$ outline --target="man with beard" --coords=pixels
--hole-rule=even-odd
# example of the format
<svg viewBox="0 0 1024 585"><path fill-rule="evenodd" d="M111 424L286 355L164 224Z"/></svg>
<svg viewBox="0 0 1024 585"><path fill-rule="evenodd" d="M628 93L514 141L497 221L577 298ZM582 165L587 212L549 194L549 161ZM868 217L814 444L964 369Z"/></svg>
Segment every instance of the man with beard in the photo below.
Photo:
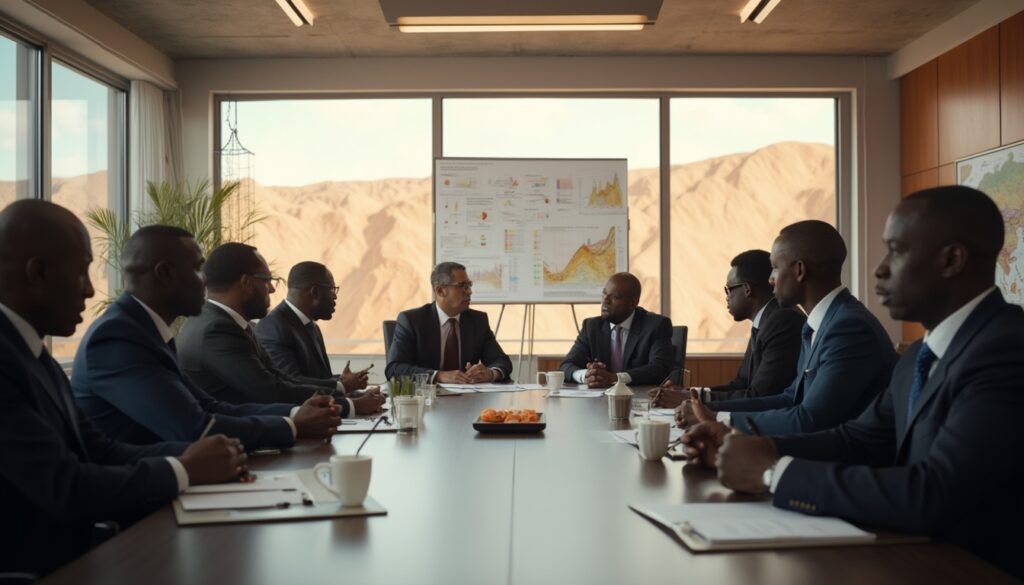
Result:
<svg viewBox="0 0 1024 585"><path fill-rule="evenodd" d="M246 457L242 443L219 434L189 445L181 442L138 446L113 440L97 429L72 401L66 375L44 346L44 336L71 336L80 322L86 300L95 294L88 274L92 258L87 230L71 212L49 202L23 199L8 206L0 214L0 445L0 574L23 573L27 583L34 575L48 573L95 545L94 523L105 521L131 522L169 503L191 485L232 481L246 470Z"/></svg>
<svg viewBox="0 0 1024 585"><path fill-rule="evenodd" d="M104 432L117 439L137 444L147 444L162 440L196 440L216 414L211 431L239 438L248 448L293 446L296 438L325 438L331 436L340 422L340 410L331 397L317 395L298 407L290 404L232 404L215 400L190 380L176 362L173 322L177 317L198 315L203 306L205 293L202 269L205 260L194 236L181 228L160 225L142 227L130 237L122 254L126 290L89 329L76 352L71 385L78 405Z"/></svg>
<svg viewBox="0 0 1024 585"><path fill-rule="evenodd" d="M838 516L860 525L944 539L960 545L1019 578L1024 577L1024 557L1020 552L1020 527L1024 520L1024 508L1019 501L1024 469L1016 460L1024 446L1024 389L1024 310L1006 302L994 282L997 259L1004 242L1004 220L996 204L981 192L957 185L922 190L905 198L887 219L883 237L887 252L875 271L877 294L894 319L923 323L926 337L909 347L897 364L888 388L858 417L834 429L810 434L766 437L732 433L715 421L696 426L684 438L692 454L707 464L716 464L722 484L739 492L771 493L773 505L803 513Z"/></svg>
<svg viewBox="0 0 1024 585"><path fill-rule="evenodd" d="M306 261L294 265L288 275L288 296L255 326L256 337L279 371L297 378L312 378L316 379L339 378L347 392L366 388L368 376L366 371L352 372L347 364L340 376L333 375L321 330L316 323L317 320L330 320L335 311L338 290L332 273L326 266L318 262Z"/></svg>
<svg viewBox="0 0 1024 585"><path fill-rule="evenodd" d="M623 272L612 275L606 283L602 292L601 317L586 319L576 341L560 366L568 381L587 384L591 388L608 387L615 383L619 373L625 374L627 384L659 384L668 376L673 364L673 353L671 341L671 321L666 317L647 311L639 306L641 283L633 274Z"/></svg>
<svg viewBox="0 0 1024 585"><path fill-rule="evenodd" d="M267 313L277 277L273 276L265 260L254 247L240 243L226 243L212 251L203 269L206 279L208 298L199 315L188 319L179 334L178 349L179 362L187 375L214 398L233 403L261 403L282 402L301 405L315 393L331 394L344 391L340 382L331 378L293 378L276 369L271 359L259 344L249 320L263 318ZM342 417L379 412L384 397L377 391L362 396L340 399Z"/></svg>

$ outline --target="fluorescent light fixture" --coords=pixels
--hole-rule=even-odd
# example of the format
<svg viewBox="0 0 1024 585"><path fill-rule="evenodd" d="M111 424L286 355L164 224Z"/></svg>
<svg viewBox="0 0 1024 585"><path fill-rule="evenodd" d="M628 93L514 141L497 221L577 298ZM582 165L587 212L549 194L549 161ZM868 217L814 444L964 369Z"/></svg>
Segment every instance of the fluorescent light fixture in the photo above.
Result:
<svg viewBox="0 0 1024 585"><path fill-rule="evenodd" d="M378 0L386 20L391 28L405 33L514 32L545 31L639 31L656 22L663 0L504 0L500 1L470 0Z"/></svg>
<svg viewBox="0 0 1024 585"><path fill-rule="evenodd" d="M762 23L769 14L782 0L748 0L747 5L740 11L740 18L741 22L748 22L752 21L758 24Z"/></svg>
<svg viewBox="0 0 1024 585"><path fill-rule="evenodd" d="M312 26L314 21L314 15L303 0L275 0L295 26L300 27L304 25Z"/></svg>
<svg viewBox="0 0 1024 585"><path fill-rule="evenodd" d="M596 15L473 16L441 16L433 17L423 16L401 17L397 19L398 31L411 33L440 32L444 33L465 32L587 31L633 31L642 30L649 19L643 15Z"/></svg>

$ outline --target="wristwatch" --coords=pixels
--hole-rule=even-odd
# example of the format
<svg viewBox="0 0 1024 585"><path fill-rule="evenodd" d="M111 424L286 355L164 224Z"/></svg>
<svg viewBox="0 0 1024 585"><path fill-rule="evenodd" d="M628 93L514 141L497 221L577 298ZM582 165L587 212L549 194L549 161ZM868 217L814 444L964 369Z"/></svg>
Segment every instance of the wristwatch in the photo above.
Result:
<svg viewBox="0 0 1024 585"><path fill-rule="evenodd" d="M762 477L762 481L766 490L771 491L772 481L773 481L776 464L773 464L772 466L766 469L763 473Z"/></svg>

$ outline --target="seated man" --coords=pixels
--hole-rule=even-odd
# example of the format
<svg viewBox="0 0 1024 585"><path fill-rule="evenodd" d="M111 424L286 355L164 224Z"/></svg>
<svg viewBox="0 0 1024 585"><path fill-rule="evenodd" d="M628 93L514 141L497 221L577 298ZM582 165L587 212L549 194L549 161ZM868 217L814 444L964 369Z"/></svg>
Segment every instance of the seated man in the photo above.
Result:
<svg viewBox="0 0 1024 585"><path fill-rule="evenodd" d="M691 430L685 440L707 462L718 445L719 476L723 484L737 491L772 494L774 505L804 513L838 516L864 526L935 537L959 544L1017 577L1024 578L1019 531L1024 519L1024 506L1018 505L1024 469L1015 459L1024 448L1024 390L1024 311L1006 302L994 283L997 259L1004 244L1004 220L997 206L983 193L966 187L950 186L918 191L902 201L887 220L884 237L888 252L875 271L878 294L894 319L922 322L927 334L902 355L887 389L858 418L830 430L809 434L769 437L727 434L718 423L705 423Z"/></svg>
<svg viewBox="0 0 1024 585"><path fill-rule="evenodd" d="M782 307L802 306L809 314L802 330L802 346L795 377L783 393L771 396L713 402L706 407L698 400L688 400L678 409L677 418L683 427L713 418L746 432L751 432L750 421L762 432L779 434L816 431L831 428L857 416L888 384L897 357L889 337L879 322L841 283L842 267L846 257L846 246L837 230L825 222L810 220L796 223L784 228L774 242L771 254L775 295Z"/></svg>
<svg viewBox="0 0 1024 585"><path fill-rule="evenodd" d="M616 381L616 374L624 373L628 384L660 384L666 379L673 365L673 351L671 341L671 321L667 318L639 307L641 284L633 274L617 273L610 277L602 292L601 317L586 319L576 341L560 366L567 380L586 384L591 388L612 386Z"/></svg>
<svg viewBox="0 0 1024 585"><path fill-rule="evenodd" d="M796 307L781 308L774 295L770 281L772 269L769 252L761 250L749 250L734 257L726 279L725 292L728 311L735 321L752 320L750 339L736 377L729 383L700 389L700 399L705 402L775 395L784 391L794 377L801 344L800 332L806 320L805 315ZM684 390L677 388L669 381L660 388L650 391L654 406L672 408L680 405L690 395Z"/></svg>
<svg viewBox="0 0 1024 585"><path fill-rule="evenodd" d="M333 375L322 335L316 320L330 320L335 310L338 288L329 269L321 263L307 261L296 264L288 273L288 297L262 319L255 327L256 337L278 370L291 377L323 379L330 378L340 379L347 392L366 388L368 376L366 371L352 372L347 365L340 376Z"/></svg>
<svg viewBox="0 0 1024 585"><path fill-rule="evenodd" d="M275 279L266 262L254 247L239 243L226 243L213 250L204 266L208 298L199 315L187 319L178 337L177 349L181 369L199 386L216 399L237 404L282 402L301 405L315 393L344 392L341 382L331 378L294 378L278 371L258 342L249 321L266 316ZM384 397L375 391L363 397L341 399L341 416L378 412Z"/></svg>
<svg viewBox="0 0 1024 585"><path fill-rule="evenodd" d="M73 404L65 373L45 349L43 335L68 336L74 333L87 299L95 294L88 275L92 257L87 230L72 213L52 203L35 200L20 200L0 211L0 389L0 530L0 573L47 574L87 550L92 544L93 524L104 521L131 522L167 504L191 484L229 482L245 471L246 457L242 443L219 434L194 443L160 443L144 447L113 441L97 429Z"/></svg>
<svg viewBox="0 0 1024 585"><path fill-rule="evenodd" d="M76 353L71 384L78 405L95 424L113 438L137 444L147 444L163 440L196 440L203 432L213 415L217 417L211 431L238 438L249 447L291 447L298 438L325 438L331 436L340 423L339 408L329 396L315 395L299 408L288 404L232 404L216 401L193 383L177 364L172 324L177 317L197 315L203 307L205 293L202 275L203 255L193 236L183 229L167 226L146 226L136 231L126 243L122 256L126 292L89 328Z"/></svg>
<svg viewBox="0 0 1024 585"><path fill-rule="evenodd" d="M391 344L385 373L388 378L428 372L435 383L509 382L513 364L496 340L490 328L487 313L469 309L472 292L472 283L468 278L465 266L454 262L442 262L433 269L430 277L436 302L402 312L398 316L396 330Z"/></svg>

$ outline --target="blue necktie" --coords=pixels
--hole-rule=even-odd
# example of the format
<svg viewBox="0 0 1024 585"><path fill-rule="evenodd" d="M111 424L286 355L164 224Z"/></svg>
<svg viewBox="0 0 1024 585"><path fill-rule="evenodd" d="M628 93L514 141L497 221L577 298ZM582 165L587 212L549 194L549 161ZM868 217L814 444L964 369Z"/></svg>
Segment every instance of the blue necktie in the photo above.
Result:
<svg viewBox="0 0 1024 585"><path fill-rule="evenodd" d="M927 344L923 343L916 358L914 374L907 407L907 422L909 426L914 410L915 403L919 398L922 390L928 379L931 367L937 358Z"/></svg>

